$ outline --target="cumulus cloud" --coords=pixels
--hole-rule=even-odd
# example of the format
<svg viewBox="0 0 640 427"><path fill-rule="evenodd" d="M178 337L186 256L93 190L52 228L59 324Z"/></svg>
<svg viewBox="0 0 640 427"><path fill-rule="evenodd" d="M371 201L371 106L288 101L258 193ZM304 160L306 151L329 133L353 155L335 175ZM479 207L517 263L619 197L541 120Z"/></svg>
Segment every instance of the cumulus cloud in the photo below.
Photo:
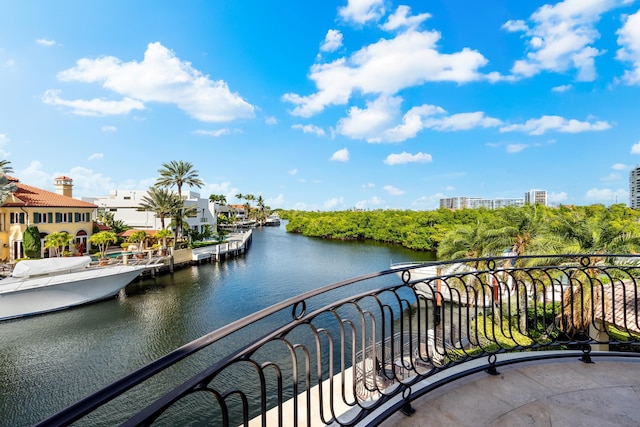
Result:
<svg viewBox="0 0 640 427"><path fill-rule="evenodd" d="M373 197L367 200L363 200L356 202L355 207L358 209L366 209L374 207L379 207L383 205L384 205L385 201L376 196Z"/></svg>
<svg viewBox="0 0 640 427"><path fill-rule="evenodd" d="M411 154L403 151L402 153L398 154L390 154L384 161L385 164L392 165L411 163L428 163L432 162L432 155L420 152L415 154Z"/></svg>
<svg viewBox="0 0 640 427"><path fill-rule="evenodd" d="M75 114L96 115L124 114L134 109L143 109L146 102L158 102L175 104L193 118L206 122L222 122L242 118L254 118L254 107L237 94L232 92L225 81L216 81L192 67L191 63L182 60L161 44L157 42L149 44L141 62L134 61L124 62L112 55L95 59L84 58L77 61L76 66L58 73L59 81L69 82L99 83L104 88L124 97L122 101L90 100L67 101L60 99L58 91L46 91L44 102L71 107Z"/></svg>
<svg viewBox="0 0 640 427"><path fill-rule="evenodd" d="M36 39L36 43L43 46L52 46L56 45L56 44L55 40L52 40L44 38L38 38L40 39Z"/></svg>
<svg viewBox="0 0 640 427"><path fill-rule="evenodd" d="M323 42L321 45L320 50L324 52L332 52L336 50L342 46L343 38L342 33L338 30L330 29L327 33Z"/></svg>
<svg viewBox="0 0 640 427"><path fill-rule="evenodd" d="M298 169L296 168L294 168L290 170L289 169L288 174L292 175L296 175L298 173Z"/></svg>
<svg viewBox="0 0 640 427"><path fill-rule="evenodd" d="M610 174L601 178L601 181L607 182L612 181L617 181L621 179L621 175L618 173L610 173Z"/></svg>
<svg viewBox="0 0 640 427"><path fill-rule="evenodd" d="M197 130L193 131L194 134L199 135L215 137L218 137L232 133L231 132L231 130L227 128L221 128L223 129L211 130Z"/></svg>
<svg viewBox="0 0 640 427"><path fill-rule="evenodd" d="M344 201L343 197L335 197L337 198L332 198L324 202L323 205L325 209L333 209L344 206Z"/></svg>
<svg viewBox="0 0 640 427"><path fill-rule="evenodd" d="M558 86L552 88L552 91L561 93L570 90L572 87L571 83L566 85L562 85Z"/></svg>
<svg viewBox="0 0 640 427"><path fill-rule="evenodd" d="M385 13L384 0L348 0L347 6L338 8L338 15L346 21L350 21L359 24L363 24L372 21L376 21L382 17Z"/></svg>
<svg viewBox="0 0 640 427"><path fill-rule="evenodd" d="M603 53L591 45L601 36L595 27L602 14L618 6L625 4L628 0L602 0L598 1L572 0L566 0L553 4L546 4L537 9L528 19L529 23L522 20L508 21L502 27L508 31L515 32L524 32L528 42L526 58L516 61L511 71L517 77L531 77L543 71L564 72L574 68L577 72L576 80L587 81L593 81L597 77L593 59Z"/></svg>
<svg viewBox="0 0 640 427"><path fill-rule="evenodd" d="M615 203L628 200L628 192L623 189L619 189L615 190L606 188L602 189L593 188L587 191L585 195L585 199L592 202Z"/></svg>
<svg viewBox="0 0 640 427"><path fill-rule="evenodd" d="M391 96L408 87L419 86L427 82L449 82L464 83L489 78L478 72L479 68L487 64L487 59L477 51L468 48L452 53L441 53L437 44L441 37L438 31L419 31L411 28L388 39L383 39L362 48L348 57L343 57L329 63L319 63L312 66L309 76L318 89L316 93L307 96L291 93L284 94L282 99L295 105L291 113L296 116L310 117L321 112L328 106L347 104L355 91L364 95L382 96Z"/></svg>
<svg viewBox="0 0 640 427"><path fill-rule="evenodd" d="M98 160L103 158L104 157L103 153L92 153L88 158L89 161L94 160Z"/></svg>
<svg viewBox="0 0 640 427"><path fill-rule="evenodd" d="M507 153L515 153L520 152L527 148L528 146L527 144L517 143L515 144L507 144L506 149Z"/></svg>
<svg viewBox="0 0 640 427"><path fill-rule="evenodd" d="M613 165L612 164L612 169L617 170L625 170L629 167L625 164L621 163L617 163Z"/></svg>
<svg viewBox="0 0 640 427"><path fill-rule="evenodd" d="M330 160L335 161L345 162L349 161L349 152L347 148L342 148L344 149L339 150L334 153L330 159Z"/></svg>
<svg viewBox="0 0 640 427"><path fill-rule="evenodd" d="M268 116L264 118L266 119L264 120L267 125L274 125L278 124L278 120L274 117L272 116Z"/></svg>
<svg viewBox="0 0 640 427"><path fill-rule="evenodd" d="M5 134L0 134L0 156L6 159L10 154L9 152L5 151L4 147L9 141L9 137Z"/></svg>
<svg viewBox="0 0 640 427"><path fill-rule="evenodd" d="M47 104L56 106L69 107L74 114L88 116L97 116L120 115L127 114L134 110L143 110L145 107L141 101L126 97L118 101L113 101L100 98L96 98L89 100L78 99L74 100L66 100L59 97L61 91L57 90L47 90L43 96L42 101Z"/></svg>
<svg viewBox="0 0 640 427"><path fill-rule="evenodd" d="M387 193L393 196L397 196L402 195L406 193L406 191L399 189L391 185L385 185L383 188Z"/></svg>
<svg viewBox="0 0 640 427"><path fill-rule="evenodd" d="M363 184L362 187L363 188L367 189L368 188L375 188L375 185L376 184L368 182L370 183Z"/></svg>
<svg viewBox="0 0 640 427"><path fill-rule="evenodd" d="M631 63L632 70L626 70L622 78L624 82L630 85L636 85L640 84L640 10L634 14L627 17L623 26L617 31L618 37L618 43L621 47L617 52L616 58L622 61Z"/></svg>
<svg viewBox="0 0 640 427"><path fill-rule="evenodd" d="M392 15L390 15L386 22L382 26L382 28L388 31L396 30L402 28L414 29L432 16L428 13L424 13L414 16L410 16L411 8L405 5L400 5Z"/></svg>
<svg viewBox="0 0 640 427"><path fill-rule="evenodd" d="M317 126L313 125L311 125L295 124L290 127L293 129L302 130L304 134L305 133L309 133L314 134L318 136L323 136L325 135L325 131L321 128Z"/></svg>
<svg viewBox="0 0 640 427"><path fill-rule="evenodd" d="M538 119L531 119L523 124L517 124L504 126L500 128L500 132L509 132L516 131L525 132L531 135L541 135L548 131L554 131L564 133L577 133L589 131L600 131L608 129L612 126L606 121L587 122L574 119L567 119L560 116L552 115L545 115Z"/></svg>
<svg viewBox="0 0 640 427"><path fill-rule="evenodd" d="M631 147L631 154L640 154L640 141L639 141Z"/></svg>
<svg viewBox="0 0 640 427"><path fill-rule="evenodd" d="M338 121L337 133L356 139L362 139L372 143L390 142L397 143L414 137L424 129L446 132L451 131L461 131L479 128L497 127L503 124L501 120L487 116L482 112L475 112L461 113L448 115L445 109L438 106L426 104L410 108L401 118L400 106L403 100L399 97L390 97L382 96L366 103L367 108L350 107L347 116Z"/></svg>
<svg viewBox="0 0 640 427"><path fill-rule="evenodd" d="M116 132L117 130L118 129L114 126L110 125L105 125L100 129L104 132Z"/></svg>
<svg viewBox="0 0 640 427"><path fill-rule="evenodd" d="M561 192L557 193L551 192L547 195L549 203L554 203L556 204L561 203L567 200L568 196L566 192Z"/></svg>

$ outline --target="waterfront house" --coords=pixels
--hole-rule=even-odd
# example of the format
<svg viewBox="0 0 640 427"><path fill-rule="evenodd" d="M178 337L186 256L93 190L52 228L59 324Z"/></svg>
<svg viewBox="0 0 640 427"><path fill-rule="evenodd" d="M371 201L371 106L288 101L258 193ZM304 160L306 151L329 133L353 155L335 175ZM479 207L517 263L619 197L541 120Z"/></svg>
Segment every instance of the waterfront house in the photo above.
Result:
<svg viewBox="0 0 640 427"><path fill-rule="evenodd" d="M72 179L66 176L56 177L54 183L56 192L51 192L22 183L16 178L6 176L8 180L16 185L17 189L5 201L0 208L0 262L13 262L17 259L24 257L23 236L25 229L29 226L38 226L42 243L41 256L45 258L51 256L50 250L44 250L44 240L47 235L57 232L66 232L75 237L70 251L81 251L86 253L89 248L88 239L91 233L97 205L79 200L72 197Z"/></svg>
<svg viewBox="0 0 640 427"><path fill-rule="evenodd" d="M86 197L82 200L97 204L99 212L113 214L114 220L120 220L130 227L142 230L158 230L162 228L159 218L152 211L139 211L140 205L148 194L146 190L117 190L110 190L108 196ZM204 232L204 225L209 225L211 230L215 231L217 222L213 203L206 198L201 198L200 194L196 192L183 190L182 195L185 207L195 207L197 213L196 217L187 217L182 220L195 232ZM166 217L166 227L171 219Z"/></svg>

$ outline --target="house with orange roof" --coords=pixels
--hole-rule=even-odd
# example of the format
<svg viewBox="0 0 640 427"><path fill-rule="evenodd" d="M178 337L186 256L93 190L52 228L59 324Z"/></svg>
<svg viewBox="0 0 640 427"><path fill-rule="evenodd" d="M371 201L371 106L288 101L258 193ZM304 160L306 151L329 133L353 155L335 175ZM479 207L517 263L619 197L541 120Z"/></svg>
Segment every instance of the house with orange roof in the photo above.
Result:
<svg viewBox="0 0 640 427"><path fill-rule="evenodd" d="M66 232L74 236L74 245L72 249L86 253L89 249L88 239L91 234L97 205L84 201L72 198L72 179L66 176L57 177L54 181L55 193L22 183L18 179L7 176L8 181L16 184L17 190L10 195L0 207L0 262L11 262L24 257L23 240L23 233L28 226L37 226L42 240L42 258L51 256L50 250L44 250L44 240L47 235L57 232Z"/></svg>

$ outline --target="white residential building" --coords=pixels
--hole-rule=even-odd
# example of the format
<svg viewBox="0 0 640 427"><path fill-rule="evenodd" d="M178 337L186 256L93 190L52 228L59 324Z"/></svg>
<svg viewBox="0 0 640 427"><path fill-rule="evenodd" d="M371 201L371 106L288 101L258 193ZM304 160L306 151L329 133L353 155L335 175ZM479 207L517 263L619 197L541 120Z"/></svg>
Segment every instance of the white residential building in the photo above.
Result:
<svg viewBox="0 0 640 427"><path fill-rule="evenodd" d="M155 212L145 211L139 211L138 209L144 197L148 195L148 191L144 190L111 190L108 196L92 197L86 197L82 199L98 205L98 212L102 211L114 214L114 219L122 221L129 226L136 229L142 229L157 230L161 229L160 219L156 217ZM214 233L216 229L216 215L214 207L214 203L209 202L208 198L201 198L199 193L182 190L182 196L185 202L185 206L195 206L197 211L197 216L192 218L184 218L190 229L200 232L203 232L203 225L209 224ZM169 226L172 218L165 218L165 227Z"/></svg>
<svg viewBox="0 0 640 427"><path fill-rule="evenodd" d="M629 187L630 201L629 206L634 209L640 209L640 166L634 169L630 172L629 183Z"/></svg>
<svg viewBox="0 0 640 427"><path fill-rule="evenodd" d="M440 199L440 208L452 209L453 210L468 208L472 209L477 208L497 209L509 206L516 207L521 207L527 204L533 203L547 205L547 192L542 190L531 190L526 193L524 198L503 198L489 199L477 197L456 197ZM638 170L638 189L640 197L640 167Z"/></svg>
<svg viewBox="0 0 640 427"><path fill-rule="evenodd" d="M548 205L548 199L547 192L543 190L537 190L533 189L525 193L525 204L540 204L546 206Z"/></svg>

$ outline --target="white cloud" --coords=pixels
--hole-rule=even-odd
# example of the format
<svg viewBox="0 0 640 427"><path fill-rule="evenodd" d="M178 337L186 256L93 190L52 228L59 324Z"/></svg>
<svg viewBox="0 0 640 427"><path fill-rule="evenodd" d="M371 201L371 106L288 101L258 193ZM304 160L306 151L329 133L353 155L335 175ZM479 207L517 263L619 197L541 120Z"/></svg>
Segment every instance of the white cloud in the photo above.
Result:
<svg viewBox="0 0 640 427"><path fill-rule="evenodd" d="M292 129L296 129L301 130L305 133L310 133L315 134L318 136L323 136L325 135L325 131L321 128L317 126L313 125L312 125L295 124L291 126Z"/></svg>
<svg viewBox="0 0 640 427"><path fill-rule="evenodd" d="M337 133L356 139L364 139L371 143L390 142L397 143L414 137L424 129L431 129L437 131L462 131L480 127L484 128L501 126L503 122L497 119L485 116L483 112L462 113L447 115L445 110L438 106L426 104L419 106L413 107L400 118L400 107L403 100L399 97L390 97L382 96L373 101L366 101L367 109L351 107L348 112L348 116L339 120L337 128ZM393 127L392 125L401 121Z"/></svg>
<svg viewBox="0 0 640 427"><path fill-rule="evenodd" d="M640 10L634 14L627 17L623 27L617 31L618 37L618 43L621 47L617 52L616 58L622 61L631 62L632 70L625 70L622 80L630 85L635 85L640 84Z"/></svg>
<svg viewBox="0 0 640 427"><path fill-rule="evenodd" d="M39 188L52 188L54 176L43 171L41 162L37 160L33 160L24 170L16 171L16 175L20 180L20 181Z"/></svg>
<svg viewBox="0 0 640 427"><path fill-rule="evenodd" d="M193 131L194 134L199 135L215 137L218 137L232 133L231 132L231 130L227 128L221 128L223 129L213 130L197 130Z"/></svg>
<svg viewBox="0 0 640 427"><path fill-rule="evenodd" d="M291 170L287 172L291 175L296 175L298 173L298 169L297 168L293 168L295 169L291 169Z"/></svg>
<svg viewBox="0 0 640 427"><path fill-rule="evenodd" d="M105 125L100 129L104 132L116 132L117 130L118 129L114 126L110 125Z"/></svg>
<svg viewBox="0 0 640 427"><path fill-rule="evenodd" d="M428 163L432 162L432 155L420 152L415 154L411 154L403 151L402 153L398 154L390 154L384 161L385 164L392 165L411 163Z"/></svg>
<svg viewBox="0 0 640 427"><path fill-rule="evenodd" d="M94 83L100 83L103 87L129 99L140 109L143 102L157 102L174 104L197 120L208 122L220 122L233 120L239 118L253 118L255 108L236 93L231 92L225 81L211 81L210 77L193 68L190 62L183 61L159 42L148 44L143 61L124 62L112 56L95 59L84 58L77 61L76 66L58 73L58 79L62 81ZM94 99L88 107L88 112L84 112L84 104L80 101L60 101L55 95L56 104L71 106L76 114L104 115L109 114L123 114L122 109L114 113L107 102L97 103Z"/></svg>
<svg viewBox="0 0 640 427"><path fill-rule="evenodd" d="M371 207L378 207L384 205L385 201L376 196L375 196L370 199L366 200L363 200L356 202L355 207L358 209L367 209Z"/></svg>
<svg viewBox="0 0 640 427"><path fill-rule="evenodd" d="M389 31L395 30L402 28L414 29L432 16L428 13L424 13L410 17L411 8L405 5L400 5L392 15L390 15L386 22L382 26L383 29Z"/></svg>
<svg viewBox="0 0 640 427"><path fill-rule="evenodd" d="M526 144L518 143L516 144L507 144L506 149L507 153L515 153L520 152L527 148L529 146Z"/></svg>
<svg viewBox="0 0 640 427"><path fill-rule="evenodd" d="M510 21L504 24L503 28L509 31L524 32L528 40L528 52L525 59L516 61L511 71L514 75L522 77L530 77L543 71L564 72L574 68L577 72L576 80L591 81L595 79L596 73L594 65L594 58L602 53L591 45L601 36L595 27L603 13L626 2L626 0L565 0L552 5L546 4L537 9L529 18L531 25L522 20Z"/></svg>
<svg viewBox="0 0 640 427"><path fill-rule="evenodd" d="M411 206L416 209L422 209L420 210L429 209L434 209L438 208L439 204L439 199L447 197L441 193L437 193L429 196L423 196L415 200L411 204Z"/></svg>
<svg viewBox="0 0 640 427"><path fill-rule="evenodd" d="M44 38L39 38L41 39L36 39L36 43L43 46L53 46L57 44L55 41L56 40L52 40Z"/></svg>
<svg viewBox="0 0 640 427"><path fill-rule="evenodd" d="M541 135L548 131L554 131L564 133L576 133L590 131L600 131L608 129L612 126L607 121L586 122L573 119L567 119L560 116L551 115L547 115L537 119L530 119L524 124L508 125L500 128L500 132L504 132L519 131L528 133L530 135Z"/></svg>
<svg viewBox="0 0 640 427"><path fill-rule="evenodd" d="M274 117L273 116L269 116L265 118L265 123L268 125L274 125L278 124L278 120Z"/></svg>
<svg viewBox="0 0 640 427"><path fill-rule="evenodd" d="M387 193L393 196L397 196L402 195L406 193L406 191L399 189L391 185L387 185L382 188L387 192Z"/></svg>
<svg viewBox="0 0 640 427"><path fill-rule="evenodd" d="M628 200L628 192L623 189L614 190L605 188L606 189L600 189L594 188L587 191L585 195L585 199L593 202L614 203L622 202Z"/></svg>
<svg viewBox="0 0 640 427"><path fill-rule="evenodd" d="M104 157L103 153L92 153L88 158L89 161L94 160L102 159Z"/></svg>
<svg viewBox="0 0 640 427"><path fill-rule="evenodd" d="M282 207L285 202L285 198L283 194L279 194L275 197L264 197L265 205L270 207L273 209L275 209L279 207Z"/></svg>
<svg viewBox="0 0 640 427"><path fill-rule="evenodd" d="M342 148L344 149L339 150L334 153L330 159L330 160L335 161L345 162L349 161L349 152L347 148Z"/></svg>
<svg viewBox="0 0 640 427"><path fill-rule="evenodd" d="M621 163L617 163L613 165L612 164L612 169L617 170L625 170L629 167L625 164Z"/></svg>
<svg viewBox="0 0 640 427"><path fill-rule="evenodd" d="M321 51L326 52L332 52L336 50L342 46L343 38L342 33L338 30L330 29L327 33L323 42L320 48Z"/></svg>
<svg viewBox="0 0 640 427"><path fill-rule="evenodd" d="M567 200L568 196L566 192L561 192L557 193L551 192L552 193L548 193L548 201L551 203L561 203Z"/></svg>
<svg viewBox="0 0 640 427"><path fill-rule="evenodd" d="M375 185L376 184L368 182L370 183L363 184L362 187L363 188L367 189L368 188L375 188Z"/></svg>
<svg viewBox="0 0 640 427"><path fill-rule="evenodd" d="M639 141L631 147L631 154L640 154L640 141Z"/></svg>
<svg viewBox="0 0 640 427"><path fill-rule="evenodd" d="M563 85L557 86L552 88L552 91L561 93L569 90L572 89L573 86L570 84L566 84L568 85Z"/></svg>
<svg viewBox="0 0 640 427"><path fill-rule="evenodd" d="M140 101L127 97L119 101L113 101L95 98L90 100L84 100L80 99L74 100L65 100L59 97L60 90L47 90L42 98L43 102L50 105L67 107L71 108L73 113L78 115L93 116L120 115L129 113L134 110L144 110L144 104Z"/></svg>
<svg viewBox="0 0 640 427"><path fill-rule="evenodd" d="M369 21L376 21L385 14L384 4L384 0L348 0L347 5L338 9L338 14L346 21L351 21L358 24L363 24Z"/></svg>
<svg viewBox="0 0 640 427"><path fill-rule="evenodd" d="M617 181L621 179L621 175L617 173L610 173L610 174L606 176L601 178L601 181L607 182L612 181Z"/></svg>
<svg viewBox="0 0 640 427"><path fill-rule="evenodd" d="M441 37L440 33L433 31L422 31L407 30L390 39L383 39L362 48L347 58L340 58L330 63L314 64L311 69L310 79L315 82L318 92L307 96L290 93L283 95L282 100L295 104L295 109L290 113L296 116L310 117L321 112L330 105L346 105L354 92L359 92L364 95L391 96L406 88L422 85L427 82L439 82L444 81L462 83L488 78L477 71L488 63L487 59L477 51L466 48L454 53L439 53L437 43Z"/></svg>
<svg viewBox="0 0 640 427"><path fill-rule="evenodd" d="M344 201L343 197L340 197L336 198L332 198L328 200L326 200L323 204L324 208L330 210L328 209L333 209L338 207L342 207L344 205Z"/></svg>
<svg viewBox="0 0 640 427"><path fill-rule="evenodd" d="M7 135L5 134L0 134L0 156L6 159L9 155L10 153L4 150L5 145L10 141Z"/></svg>

